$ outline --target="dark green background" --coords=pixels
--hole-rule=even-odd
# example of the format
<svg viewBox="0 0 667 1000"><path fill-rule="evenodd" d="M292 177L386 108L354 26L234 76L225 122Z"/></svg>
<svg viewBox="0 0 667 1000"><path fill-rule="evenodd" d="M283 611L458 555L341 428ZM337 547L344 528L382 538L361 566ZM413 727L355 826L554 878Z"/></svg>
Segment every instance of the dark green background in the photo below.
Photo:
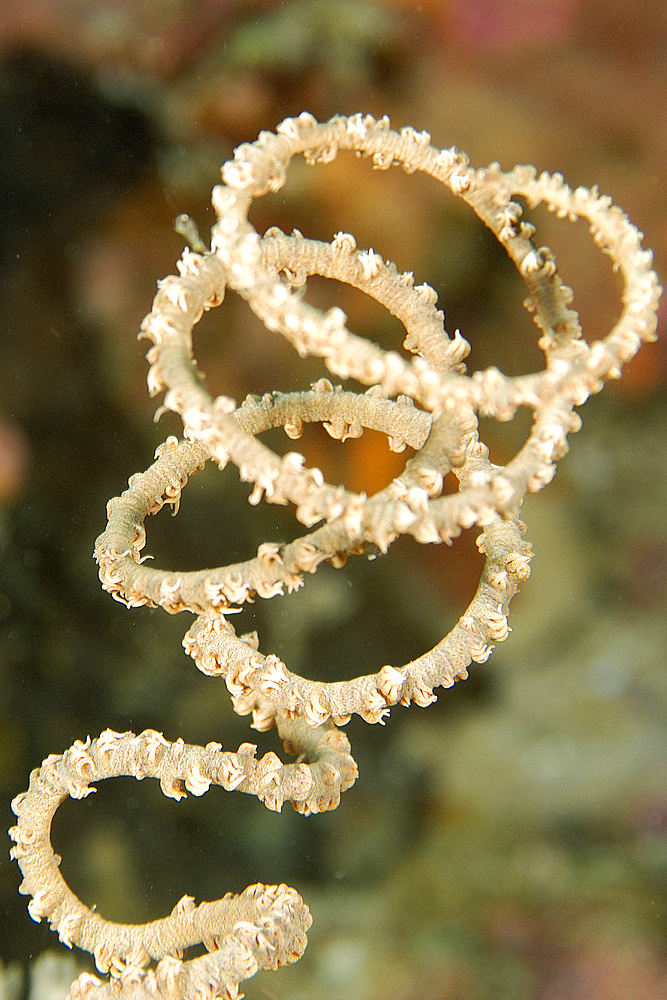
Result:
<svg viewBox="0 0 667 1000"><path fill-rule="evenodd" d="M155 428L136 331L160 277L172 271L183 244L170 227L177 212L190 211L206 235L213 218L207 201L219 167L237 144L307 108L319 118L361 110L431 131L435 145L463 147L475 164L529 162L609 192L645 233L661 268L665 250L664 10L661 4L548 0L537 2L119 3L4 5L0 42L0 809L5 827L13 821L8 804L43 758L103 729L161 729L168 738L278 749L272 734L256 735L232 713L224 683L200 675L179 646L190 617L123 608L101 592L91 554L107 503L179 423L171 416ZM108 781L89 800L64 804L53 826L64 873L84 899L115 920L148 920L167 913L184 892L209 900L254 881L288 881L310 902L315 920L306 957L294 968L249 982L248 997L378 1000L635 1000L666 995L662 961L664 848L664 346L645 347L625 379L583 408L584 425L551 486L525 504L534 574L513 605L509 641L428 711L394 709L386 729L353 720L348 729L361 776L334 814L304 819L287 808L277 817L252 799L214 788L202 799L167 802L154 782ZM276 224L328 239L341 228L437 288L450 333L458 326L472 346L471 370L493 364L512 374L541 365L534 326L521 310L522 286L493 239L452 197L425 178L378 174L349 157L329 168L294 167L287 188L253 209L258 230ZM385 559L318 573L299 594L250 607L235 621L302 673L330 680L404 662L433 645L454 622L473 593L480 563L470 531L451 550L398 542ZM149 548L160 565L188 569L248 557L262 540L292 538L297 529L290 511L249 507L234 469L201 473L186 489L177 519L163 512L149 528ZM233 395L303 387L324 373L317 361L302 362L231 297L197 331L195 349L213 390ZM604 335L618 313L618 286L584 230L537 213L538 240L554 247L590 339ZM58 945L55 935L29 921L16 865L0 858L0 957L9 968ZM341 447L314 432L303 445L331 478L360 488L397 474L379 437L372 469L359 441ZM355 330L395 347L397 326L359 297L318 285L314 300L343 303ZM510 425L482 425L494 457L505 462L528 431L526 415ZM0 998L11 997L6 968Z"/></svg>

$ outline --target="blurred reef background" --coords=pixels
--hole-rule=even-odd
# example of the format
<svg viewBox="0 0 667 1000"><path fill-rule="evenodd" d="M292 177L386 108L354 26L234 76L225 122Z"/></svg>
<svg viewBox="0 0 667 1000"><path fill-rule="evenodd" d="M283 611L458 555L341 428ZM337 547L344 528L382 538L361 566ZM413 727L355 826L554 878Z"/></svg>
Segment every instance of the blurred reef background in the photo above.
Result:
<svg viewBox="0 0 667 1000"><path fill-rule="evenodd" d="M529 162L610 194L645 234L664 282L667 257L667 7L656 0L142 0L0 0L0 827L12 825L9 803L44 757L103 729L161 729L169 739L277 748L274 734L256 734L232 713L225 683L200 675L179 645L190 617L124 608L102 593L90 553L105 523L105 505L179 425L171 414L155 426L137 331L160 278L173 271L184 242L171 229L176 214L190 212L205 238L213 219L209 194L234 146L306 109L320 119L361 111L431 132L435 145L465 149L474 164ZM361 776L335 813L313 817L269 813L254 799L213 788L203 799L165 800L154 782L105 781L91 798L60 807L53 838L72 888L111 919L136 922L165 915L185 892L209 900L258 880L294 884L314 912L309 948L297 966L249 981L245 994L254 1000L657 1000L667 997L664 957L667 781L665 728L665 339L643 348L622 378L581 409L584 425L552 484L524 505L534 555L532 576L512 605L510 639L428 710L394 708L387 728L349 724ZM343 155L328 167L293 166L286 189L255 204L252 222L326 239L343 229L436 288L450 334L458 327L472 345L471 370L493 364L512 374L541 366L536 329L521 307L522 285L502 251L469 210L426 177L372 172L368 164ZM300 672L332 680L404 662L428 649L450 628L472 595L481 566L472 531L448 549L400 541L383 559L317 575L296 595L250 606L234 621ZM188 569L248 557L264 539L290 539L298 529L289 510L248 506L248 491L231 468L203 472L187 487L177 519L161 513L149 527L148 547L160 565ZM234 396L304 387L325 373L318 361L301 362L232 295L196 329L195 350L212 390ZM49 999L50 955L28 974L28 963L52 948L68 960L64 983L89 964L28 918L17 866L0 854L0 999L17 1000L32 982L32 1000ZM589 340L605 335L619 310L617 281L585 230L537 211L538 241L554 248ZM372 492L397 475L405 462L370 432L343 447L314 430L297 447L330 478ZM343 306L354 330L391 346L401 344L396 323L369 299L321 281L311 293L317 301ZM482 427L495 457L505 460L526 436L527 421Z"/></svg>

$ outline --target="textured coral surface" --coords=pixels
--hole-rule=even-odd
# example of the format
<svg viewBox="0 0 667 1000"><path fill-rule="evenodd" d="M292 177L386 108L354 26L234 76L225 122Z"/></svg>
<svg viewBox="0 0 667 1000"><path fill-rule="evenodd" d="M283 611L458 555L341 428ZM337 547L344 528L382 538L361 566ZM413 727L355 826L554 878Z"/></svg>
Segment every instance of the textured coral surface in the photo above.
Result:
<svg viewBox="0 0 667 1000"><path fill-rule="evenodd" d="M0 388L0 772L5 828L14 821L8 805L41 760L90 732L152 728L196 744L221 739L230 750L247 738L246 722L233 715L224 684L196 672L180 647L183 625L156 610L120 608L100 592L90 551L104 524L105 503L180 424L170 415L155 429L145 390L146 363L134 337L160 276L171 271L183 241L172 233L172 216L189 210L205 233L214 219L204 206L232 147L308 107L319 119L362 110L429 130L438 146L459 145L476 164L530 162L611 194L643 231L665 273L664 80L659 71L666 26L660 5L545 0L536 4L311 2L222 4L44 3L2 4L0 294L2 316ZM583 427L552 484L523 508L536 553L531 580L514 604L510 641L425 712L395 708L386 731L354 719L349 727L362 777L336 812L304 819L290 810L274 816L244 796L209 795L176 804L129 778L102 784L96 796L60 807L53 835L64 873L84 900L118 921L156 919L186 893L207 900L257 881L296 884L315 916L308 952L296 966L248 983L247 996L338 998L605 1000L663 995L658 884L664 866L663 677L664 442L664 345L645 346L621 382L585 406ZM397 171L374 173L351 157L315 170L295 170L287 187L252 210L258 231L276 223L327 241L342 229L435 287L451 334L459 326L473 348L469 366L523 375L539 363L535 327L521 309L521 283L490 234L432 182ZM470 601L482 566L472 532L449 549L398 541L387 558L325 573L291 598L248 605L233 624L260 633L283 660L332 681L409 660L439 639ZM172 522L164 511L151 526L151 549L161 563L191 569L247 558L261 540L285 541L294 527L279 507L251 509L232 469L198 473ZM295 364L291 348L271 341L243 303L231 296L198 327L195 348L210 389L232 395L299 387L326 374L316 360ZM589 339L604 335L619 313L618 284L585 231L537 212L540 241L554 248ZM377 445L371 432L339 449L325 434L305 433L298 447L331 481L374 493L400 472L405 458ZM22 963L53 945L51 933L28 922L14 864L0 863L1 960ZM311 293L316 303L343 305L353 329L393 349L401 345L396 329L369 300L321 282ZM488 427L493 459L505 463L529 430L515 423ZM11 997L13 977L1 976L0 991ZM274 743L252 734L264 754Z"/></svg>

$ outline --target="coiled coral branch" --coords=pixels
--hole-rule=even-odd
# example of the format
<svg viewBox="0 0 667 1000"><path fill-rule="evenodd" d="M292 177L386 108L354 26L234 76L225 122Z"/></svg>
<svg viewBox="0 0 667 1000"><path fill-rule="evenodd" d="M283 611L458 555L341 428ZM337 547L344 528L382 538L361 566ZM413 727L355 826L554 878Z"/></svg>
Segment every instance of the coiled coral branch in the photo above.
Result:
<svg viewBox="0 0 667 1000"><path fill-rule="evenodd" d="M92 953L99 971L111 973L118 980L114 988L98 989L102 982L84 974L71 989L70 997L86 996L92 989L96 997L117 997L122 986L124 996L135 997L236 996L238 984L262 968L272 969L301 957L312 918L298 894L287 886L252 885L238 896L228 895L221 901L196 905L190 896L183 897L168 917L142 925L113 924L83 904L69 888L59 871L59 861L50 843L51 822L57 808L69 796L80 800L96 790L92 782L123 775L158 778L164 795L178 799L188 792L202 796L212 784L252 792L272 804L278 795L291 794L300 805L321 779L309 769L310 788L300 764L283 769L274 753L255 761L256 746L245 744L235 753L223 752L219 744L210 744L205 748L184 744L182 740L171 743L152 729L137 735L106 730L95 740L78 741L61 756L51 755L31 776L29 790L13 799L12 808L19 820L9 833L15 844L9 856L17 860L25 877L19 891L32 896L28 909L33 920L47 919L66 946L76 945ZM203 942L212 955L181 963L183 950ZM151 960L159 960L155 971L144 969Z"/></svg>
<svg viewBox="0 0 667 1000"><path fill-rule="evenodd" d="M530 552L518 514L524 497L548 484L581 421L574 411L648 341L654 339L659 286L640 235L620 210L594 189L569 189L560 175L538 174L532 167L474 169L463 152L432 147L428 133L408 128L392 131L386 118L337 116L322 125L305 113L237 149L212 197L217 216L209 251L185 249L176 274L163 279L140 335L150 340L148 384L152 396L165 392L162 408L180 413L186 440L167 439L149 470L132 477L127 490L108 504L108 525L94 546L103 588L129 606L151 605L198 615L183 644L204 674L223 676L238 714L252 714L256 730L275 728L298 763L284 765L272 751L256 761L254 744L244 744L234 753L166 741L160 733L105 733L44 762L32 775L29 790L14 800L13 855L22 867L31 917L48 919L64 943L92 951L99 969L112 973L110 985L84 975L72 986L71 997L237 996L241 979L300 957L311 917L297 893L285 886L252 886L239 896L197 906L186 896L166 919L139 926L112 924L82 905L63 881L49 839L52 814L66 796L83 797L95 789L90 782L121 774L158 777L165 795L202 794L213 784L254 794L273 810L288 800L304 814L334 808L358 775L346 737L336 728L356 713L370 723L384 723L392 705L432 704L437 687L449 687L507 636L510 600L529 572ZM450 339L433 290L341 231L328 244L271 229L261 238L247 219L252 200L281 187L293 156L302 155L308 163L328 163L342 150L353 150L382 171L395 165L429 174L469 205L503 245L527 286L526 304L541 331L544 370L513 378L493 367L467 376L464 362L470 347L458 332ZM387 549L403 533L422 543L447 543L474 525L482 529L476 543L486 559L476 595L447 637L411 662L345 681L325 683L300 677L274 654L262 654L256 634L237 636L227 617L247 601L292 592L324 561L341 568L349 555ZM260 543L255 555L241 563L193 572L154 569L144 563L145 519L169 503L177 509L182 488L211 457L222 467L231 461L253 487L249 502L291 503L307 533L283 545ZM194 367L191 332L205 311L221 303L228 288L242 296L268 329L282 334L302 356L319 356L332 375L367 386L366 392L347 391L325 378L300 392L249 396L239 407L230 397L211 398ZM587 344L551 251L534 243L534 227L523 219L517 196L572 220L587 218L595 241L623 278L622 313L606 339ZM275 426L295 440L308 422L317 422L342 442L370 428L384 433L394 451L413 450L400 476L372 497L331 485L295 451L279 457L257 437ZM350 332L341 309L319 312L294 292L315 274L353 285L385 306L406 328L404 347L412 357L385 350ZM521 406L533 412L529 438L505 466L493 464L478 432L478 416L510 420ZM182 965L180 952L200 940L211 953ZM444 478L453 472L459 490L444 495Z"/></svg>

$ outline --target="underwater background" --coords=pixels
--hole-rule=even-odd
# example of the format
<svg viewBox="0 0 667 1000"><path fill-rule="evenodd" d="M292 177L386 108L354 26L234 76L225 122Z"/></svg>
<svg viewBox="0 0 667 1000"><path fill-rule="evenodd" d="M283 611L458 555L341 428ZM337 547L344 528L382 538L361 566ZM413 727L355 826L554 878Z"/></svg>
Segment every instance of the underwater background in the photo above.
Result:
<svg viewBox="0 0 667 1000"><path fill-rule="evenodd" d="M258 734L233 713L224 682L200 674L180 646L192 616L123 607L101 591L92 557L94 541L105 525L105 505L180 424L171 413L155 425L138 329L161 277L173 272L184 241L172 231L176 214L190 212L205 239L214 220L209 194L233 148L305 109L321 120L358 111L431 132L434 145L463 148L475 166L528 162L609 194L643 232L664 280L667 251L667 7L643 0L334 0L151 0L1 0L0 19L0 828L14 822L8 805L43 758L104 729L158 729L169 739L280 750L275 733ZM287 807L277 816L249 797L213 788L202 799L166 800L155 782L102 781L95 796L59 808L52 837L71 887L110 920L145 921L167 914L184 893L211 900L256 881L289 883L301 893L314 914L308 949L297 965L249 980L244 993L254 1000L643 1000L667 998L664 955L667 791L665 645L665 340L644 347L622 376L580 410L584 423L550 486L526 500L522 514L535 550L531 577L511 606L509 639L427 710L394 708L385 728L353 720L347 729L361 775L334 813L304 818ZM432 180L342 155L329 166L292 165L286 188L255 203L250 216L259 232L272 225L328 240L341 229L435 287L450 335L458 328L471 345L470 371L493 365L512 375L543 367L537 329L522 307L522 283L501 248L468 208ZM430 648L450 629L473 595L481 566L473 528L448 548L400 539L381 560L350 559L342 571L323 567L297 594L247 606L233 623L302 674L332 681L404 663ZM185 489L177 518L164 511L148 525L148 548L159 566L188 570L250 557L263 540L290 540L299 530L291 510L247 503L249 488L231 467L202 471ZM326 373L318 359L301 360L231 293L195 330L195 353L211 390L233 396L304 388ZM32 1000L62 995L89 956L65 951L49 928L29 920L8 838L0 859L0 1000L15 1000L30 988L29 962L50 949L70 960L32 983ZM606 335L619 312L619 283L585 229L536 210L537 241L553 248L589 341ZM400 473L405 461L372 432L341 447L317 427L295 446L332 481L372 493ZM394 348L401 340L397 322L354 290L314 281L313 301L344 307L353 330ZM480 421L493 460L506 462L529 433L527 414L507 424ZM295 447L276 431L275 447Z"/></svg>

